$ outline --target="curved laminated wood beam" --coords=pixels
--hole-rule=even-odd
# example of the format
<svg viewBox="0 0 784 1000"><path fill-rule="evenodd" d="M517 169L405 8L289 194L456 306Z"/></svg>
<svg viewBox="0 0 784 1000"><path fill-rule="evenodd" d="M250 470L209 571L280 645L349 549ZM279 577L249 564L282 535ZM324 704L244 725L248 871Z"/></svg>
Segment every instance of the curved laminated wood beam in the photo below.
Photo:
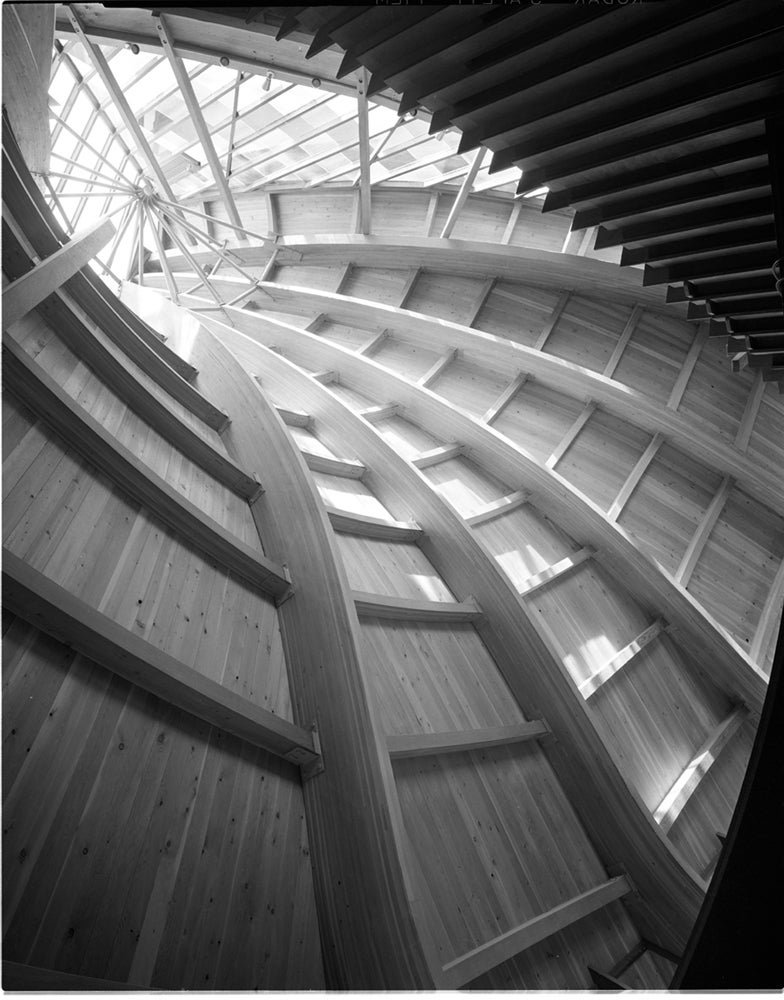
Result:
<svg viewBox="0 0 784 1000"><path fill-rule="evenodd" d="M73 595L4 547L3 552L3 596L5 607L42 631L71 646L83 655L170 703L252 744L263 748L297 765L310 765L319 758L310 732L254 704L164 652Z"/></svg>
<svg viewBox="0 0 784 1000"><path fill-rule="evenodd" d="M517 483L522 479L526 489L537 495L568 532L595 551L594 557L642 598L649 607L679 629L683 640L715 681L735 701L745 703L753 715L758 715L768 686L764 674L731 637L668 572L639 548L630 534L608 519L605 513L565 479L493 429L428 390L366 358L288 324L235 310L231 314L239 332L244 331L259 343L278 343L282 329L287 331L287 354L304 366L324 365L339 371L344 384L385 399L391 395L406 408L408 416L442 438L456 436L483 468L503 481ZM215 321L205 320L212 327Z"/></svg>
<svg viewBox="0 0 784 1000"><path fill-rule="evenodd" d="M88 461L96 464L113 482L179 533L206 555L266 594L281 600L290 590L290 580L285 570L242 541L201 510L136 457L55 382L8 334L3 334L3 363L6 388L18 393L22 400Z"/></svg>
<svg viewBox="0 0 784 1000"><path fill-rule="evenodd" d="M547 755L605 864L623 863L640 892L629 903L648 936L674 949L682 948L700 905L703 887L682 864L634 788L630 788L597 731L588 708L564 664L552 655L537 631L532 612L468 526L413 465L401 457L371 426L325 387L319 385L288 360L264 348L260 341L211 319L205 323L253 369L263 368L278 390L315 417L324 443L347 442L368 468L368 485L394 516L396 510L413 512L424 533L420 544L427 557L453 594L471 592L484 613L479 632L525 715L534 718L543 715L557 740L544 744ZM259 319L258 329L268 325L267 338L272 344L280 335L281 325ZM302 357L307 357L318 338L303 334ZM387 373L374 364L380 377L368 387L381 393ZM341 360L333 353L333 364Z"/></svg>
<svg viewBox="0 0 784 1000"><path fill-rule="evenodd" d="M707 461L731 475L743 489L779 513L784 513L784 497L778 475L765 469L730 442L719 439L712 425L694 415L684 416L677 413L673 403L666 407L613 379L570 362L503 338L439 318L347 296L301 287L270 284L262 286L272 300L266 299L261 307L298 315L311 315L315 309L332 316L336 321L366 328L387 327L403 330L420 344L443 355L433 368L438 367L450 351L458 351L462 359L506 376L511 371L523 370L544 386L582 399L589 399L610 413L654 434L662 434L677 447L701 462ZM697 357L696 353L684 363L684 374ZM678 380L673 392L685 388L685 378ZM182 297L185 305L196 305L195 300ZM228 282L226 290L235 287ZM696 349L704 347L700 340Z"/></svg>
<svg viewBox="0 0 784 1000"><path fill-rule="evenodd" d="M108 219L101 218L86 229L74 235L72 240L7 285L2 291L2 309L4 327L10 326L33 309L89 262L111 238L115 231L113 223Z"/></svg>
<svg viewBox="0 0 784 1000"><path fill-rule="evenodd" d="M329 521L303 459L279 415L252 378L223 344L202 326L192 349L207 389L231 411L232 422L226 434L227 446L244 465L266 467L275 486L251 506L266 554L288 566L296 593L278 609L295 721L305 729L316 723L324 768L304 782L303 792L327 986L345 989L425 989L433 986L411 913L413 889L407 885L396 834L394 779L384 740L375 719L370 692L361 663L359 623Z"/></svg>

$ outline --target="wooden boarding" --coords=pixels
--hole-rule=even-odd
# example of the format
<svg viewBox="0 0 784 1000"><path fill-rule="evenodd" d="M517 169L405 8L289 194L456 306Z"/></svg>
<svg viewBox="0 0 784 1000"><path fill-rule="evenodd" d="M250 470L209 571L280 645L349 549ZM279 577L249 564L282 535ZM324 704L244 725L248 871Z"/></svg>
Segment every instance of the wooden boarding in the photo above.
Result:
<svg viewBox="0 0 784 1000"><path fill-rule="evenodd" d="M302 455L308 467L312 471L345 478L362 479L366 472L365 466L355 460L331 458L302 450Z"/></svg>
<svg viewBox="0 0 784 1000"><path fill-rule="evenodd" d="M2 292L3 323L5 327L10 326L37 306L89 262L110 240L115 231L112 221L108 218L98 220L85 230L77 234L65 245L4 288Z"/></svg>
<svg viewBox="0 0 784 1000"><path fill-rule="evenodd" d="M488 409L481 418L482 421L489 424L495 420L524 385L528 377L528 373L519 373L509 384L494 403Z"/></svg>
<svg viewBox="0 0 784 1000"><path fill-rule="evenodd" d="M591 547L584 547L524 581L520 589L521 596L527 596L542 587L565 575L584 562L592 557L595 553Z"/></svg>
<svg viewBox="0 0 784 1000"><path fill-rule="evenodd" d="M441 988L458 989L467 985L478 977L543 940L631 892L631 886L625 876L618 876L555 907L443 966Z"/></svg>
<svg viewBox="0 0 784 1000"><path fill-rule="evenodd" d="M730 492L734 484L730 476L725 476L716 494L712 500L694 534L683 556L680 564L675 574L675 579L682 587L687 587L692 574L711 533L725 505Z"/></svg>
<svg viewBox="0 0 784 1000"><path fill-rule="evenodd" d="M652 440L630 473L626 481L610 507L607 516L610 521L616 521L656 455L664 440L663 435L657 433Z"/></svg>
<svg viewBox="0 0 784 1000"><path fill-rule="evenodd" d="M630 643L622 649L600 670L579 685L579 691L586 699L590 698L598 689L620 670L627 665L651 642L666 629L666 625L660 618L646 629Z"/></svg>
<svg viewBox="0 0 784 1000"><path fill-rule="evenodd" d="M412 462L418 469L423 470L457 457L463 453L463 446L458 443L451 443L442 445L420 454L411 459Z"/></svg>
<svg viewBox="0 0 784 1000"><path fill-rule="evenodd" d="M7 607L35 627L70 645L80 653L159 697L252 744L263 748L298 765L312 763L318 758L311 733L251 703L175 659L129 631L74 596L4 548L3 555L4 599Z"/></svg>
<svg viewBox="0 0 784 1000"><path fill-rule="evenodd" d="M465 518L466 524L472 527L491 521L527 503L530 498L530 492L520 490L488 503L471 515Z"/></svg>
<svg viewBox="0 0 784 1000"><path fill-rule="evenodd" d="M3 353L5 374L9 384L50 426L89 461L93 463L123 490L143 504L207 556L224 566L267 594L279 599L290 591L290 581L285 570L242 542L186 498L111 435L20 348L6 335Z"/></svg>
<svg viewBox="0 0 784 1000"><path fill-rule="evenodd" d="M668 792L654 812L654 817L663 833L668 833L689 800L721 752L742 725L748 712L745 706L739 705L731 712L708 737Z"/></svg>
<svg viewBox="0 0 784 1000"><path fill-rule="evenodd" d="M418 541L422 535L422 528L413 522L387 521L383 519L342 510L327 505L326 512L335 531L373 538L385 539L391 541Z"/></svg>
<svg viewBox="0 0 784 1000"><path fill-rule="evenodd" d="M569 448L574 442L585 425L590 420L597 407L597 403L590 401L584 408L565 435L561 441L548 458L546 462L547 468L554 469L557 464Z"/></svg>
<svg viewBox="0 0 784 1000"><path fill-rule="evenodd" d="M283 421L289 426L294 426L306 428L311 426L313 419L310 415L301 411L289 409L281 406L276 406L275 408Z"/></svg>
<svg viewBox="0 0 784 1000"><path fill-rule="evenodd" d="M414 622L476 622L482 619L482 611L471 596L462 602L442 602L390 597L383 595L354 591L352 593L358 614L362 617L371 617Z"/></svg>
<svg viewBox="0 0 784 1000"><path fill-rule="evenodd" d="M387 736L387 746L391 758L400 759L455 752L462 752L535 740L551 736L551 731L545 722L539 720L519 724L456 732L446 732L398 735Z"/></svg>

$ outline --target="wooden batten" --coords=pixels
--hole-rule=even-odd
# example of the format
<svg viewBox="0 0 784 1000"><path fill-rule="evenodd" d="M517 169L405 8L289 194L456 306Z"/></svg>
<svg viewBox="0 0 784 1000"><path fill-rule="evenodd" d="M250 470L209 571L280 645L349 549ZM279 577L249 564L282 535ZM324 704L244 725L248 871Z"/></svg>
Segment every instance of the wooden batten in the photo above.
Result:
<svg viewBox="0 0 784 1000"><path fill-rule="evenodd" d="M657 620L620 651L599 671L579 685L580 693L588 700L597 690L619 671L632 662L635 657L659 635L667 628L666 624L661 620Z"/></svg>
<svg viewBox="0 0 784 1000"><path fill-rule="evenodd" d="M135 684L222 729L297 764L313 763L318 756L309 732L261 708L161 651L74 596L4 548L3 555L4 601L10 610L43 631L67 643L84 655Z"/></svg>
<svg viewBox="0 0 784 1000"><path fill-rule="evenodd" d="M755 377L755 381L749 394L745 408L734 441L735 447L744 452L748 449L749 441L755 425L764 394L765 383L760 370Z"/></svg>
<svg viewBox="0 0 784 1000"><path fill-rule="evenodd" d="M691 796L692 796L722 751L741 727L748 713L745 706L740 705L733 710L706 739L654 812L654 816L664 834L669 832Z"/></svg>
<svg viewBox="0 0 784 1000"><path fill-rule="evenodd" d="M489 502L469 516L465 518L466 524L472 527L489 522L527 503L531 495L526 491L520 490L502 497L497 500Z"/></svg>
<svg viewBox="0 0 784 1000"><path fill-rule="evenodd" d="M571 293L568 291L563 291L559 297L548 319L539 334L533 346L535 350L542 351L562 314L569 300Z"/></svg>
<svg viewBox="0 0 784 1000"><path fill-rule="evenodd" d="M584 547L538 573L532 576L521 585L520 590L521 596L527 596L544 586L564 576L589 559L593 557L595 553L591 547Z"/></svg>
<svg viewBox="0 0 784 1000"><path fill-rule="evenodd" d="M458 351L454 349L448 351L441 356L419 380L421 386L426 388L431 386L454 360L458 358Z"/></svg>
<svg viewBox="0 0 784 1000"><path fill-rule="evenodd" d="M557 464L577 438L583 428L593 415L596 410L597 406L596 402L590 401L586 405L564 437L548 458L545 465L550 469L554 469Z"/></svg>
<svg viewBox="0 0 784 1000"><path fill-rule="evenodd" d="M408 599L354 591L353 597L359 616L390 619L398 621L470 623L480 621L482 617L481 609L471 596L462 602L445 602Z"/></svg>
<svg viewBox="0 0 784 1000"><path fill-rule="evenodd" d="M408 541L417 541L422 535L422 529L413 522L389 521L367 515L363 515L327 506L326 511L332 525L336 531L372 538L377 538L403 542Z"/></svg>
<svg viewBox="0 0 784 1000"><path fill-rule="evenodd" d="M605 883L578 895L465 955L461 956L443 967L443 979L439 986L455 989L465 986L482 974L592 913L608 904L629 894L633 890L625 876L618 876Z"/></svg>
<svg viewBox="0 0 784 1000"><path fill-rule="evenodd" d="M488 410L484 413L481 419L484 422L490 424L496 419L524 385L528 377L527 373L518 373Z"/></svg>
<svg viewBox="0 0 784 1000"><path fill-rule="evenodd" d="M616 521L651 464L664 440L662 434L656 434L630 473L621 489L609 509L607 516L610 521Z"/></svg>
<svg viewBox="0 0 784 1000"><path fill-rule="evenodd" d="M310 415L301 411L291 409L279 406L275 406L276 409L281 418L287 426L292 426L308 428L312 425L313 419Z"/></svg>
<svg viewBox="0 0 784 1000"><path fill-rule="evenodd" d="M767 650L773 642L776 634L777 624L781 620L782 608L784 601L784 559L780 563L764 604L751 646L750 655L753 662L759 663Z"/></svg>
<svg viewBox="0 0 784 1000"><path fill-rule="evenodd" d="M697 528L691 540L675 574L675 581L684 587L688 587L688 583L711 533L719 518L734 484L730 476L725 476L716 494L712 500Z"/></svg>
<svg viewBox="0 0 784 1000"><path fill-rule="evenodd" d="M639 305L635 305L614 348L612 353L606 364L603 374L608 378L613 378L616 370L631 337L643 313L643 307Z"/></svg>
<svg viewBox="0 0 784 1000"><path fill-rule="evenodd" d="M359 416L371 423L376 423L394 416L401 415L402 408L396 403L389 404L370 407L359 411Z"/></svg>
<svg viewBox="0 0 784 1000"><path fill-rule="evenodd" d="M463 453L463 447L460 443L445 444L429 450L418 455L412 459L412 463L421 470L426 469L438 464L452 459Z"/></svg>
<svg viewBox="0 0 784 1000"><path fill-rule="evenodd" d="M708 340L708 323L702 323L697 328L692 344L684 361L677 379L671 391L666 407L671 410L677 410L680 404L690 378Z"/></svg>
<svg viewBox="0 0 784 1000"><path fill-rule="evenodd" d="M387 746L392 759L401 759L503 746L545 738L551 735L549 727L541 720L516 725L456 732L446 732L387 736Z"/></svg>
<svg viewBox="0 0 784 1000"><path fill-rule="evenodd" d="M309 452L303 450L302 455L308 467L312 471L345 478L362 479L366 472L365 467L357 461L349 459L339 459Z"/></svg>
<svg viewBox="0 0 784 1000"><path fill-rule="evenodd" d="M357 351L361 354L370 357L378 351L388 339L389 335L387 331L384 331L374 336L358 347Z"/></svg>

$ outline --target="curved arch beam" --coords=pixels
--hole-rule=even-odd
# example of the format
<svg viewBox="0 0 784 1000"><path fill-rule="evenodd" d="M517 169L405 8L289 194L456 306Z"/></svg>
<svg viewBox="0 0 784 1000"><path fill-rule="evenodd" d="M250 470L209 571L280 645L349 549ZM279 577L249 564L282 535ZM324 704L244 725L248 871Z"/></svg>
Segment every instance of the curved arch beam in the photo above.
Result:
<svg viewBox="0 0 784 1000"><path fill-rule="evenodd" d="M472 593L483 610L485 622L477 628L526 716L542 713L558 740L543 747L605 864L622 863L640 893L628 902L644 934L677 951L682 950L700 904L704 888L681 862L635 790L629 787L598 733L585 702L563 663L550 652L534 626L535 616L465 522L411 463L400 456L367 421L291 362L219 321L210 319L205 324L247 364L263 370L265 378L317 421L320 437L328 447L349 447L369 470L365 481L393 514L410 511L424 532L420 547L454 594Z"/></svg>
<svg viewBox="0 0 784 1000"><path fill-rule="evenodd" d="M459 440L488 472L511 484L525 478L525 487L540 495L564 528L577 539L597 550L597 556L612 574L622 577L650 608L678 628L689 651L732 699L744 702L755 717L760 712L768 684L763 674L725 630L657 563L641 551L627 532L608 520L604 513L566 480L494 430L427 390L367 359L288 324L231 309L237 328L269 346L280 340L281 331L285 331L287 350L292 359L308 368L318 367L336 370L348 386L375 393L380 400L401 403L411 417L447 441Z"/></svg>
<svg viewBox="0 0 784 1000"><path fill-rule="evenodd" d="M267 555L289 568L294 594L278 610L296 724L307 730L316 725L325 770L304 780L304 794L327 985L340 989L427 989L433 986L410 911L399 852L392 833L391 796L393 777L383 736L376 725L361 667L358 619L327 516L304 462L276 411L230 350L202 326L193 347L201 378L212 397L227 407L233 419L225 438L229 450L243 466L268 468L273 487L250 505Z"/></svg>

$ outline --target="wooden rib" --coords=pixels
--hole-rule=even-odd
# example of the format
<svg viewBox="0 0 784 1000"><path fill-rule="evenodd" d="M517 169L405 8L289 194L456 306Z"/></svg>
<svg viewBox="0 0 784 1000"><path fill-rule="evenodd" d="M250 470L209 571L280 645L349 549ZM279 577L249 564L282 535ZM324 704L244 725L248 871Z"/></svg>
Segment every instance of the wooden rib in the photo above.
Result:
<svg viewBox="0 0 784 1000"><path fill-rule="evenodd" d="M421 470L425 469L456 457L463 453L463 446L459 443L455 442L438 446L420 454L411 459L412 463Z"/></svg>
<svg viewBox="0 0 784 1000"><path fill-rule="evenodd" d="M469 516L464 519L466 524L471 527L486 523L499 517L527 503L531 495L527 491L521 490L489 502Z"/></svg>
<svg viewBox="0 0 784 1000"><path fill-rule="evenodd" d="M739 705L721 722L700 747L692 759L662 800L654 812L654 817L664 834L668 833L689 800L719 755L741 726L747 714L746 706Z"/></svg>
<svg viewBox="0 0 784 1000"><path fill-rule="evenodd" d="M522 207L522 200L515 200L511 211L510 216L500 241L503 246L509 244L518 220Z"/></svg>
<svg viewBox="0 0 784 1000"><path fill-rule="evenodd" d="M681 370L671 391L666 407L671 410L677 410L679 406L689 380L696 364L708 339L709 329L709 323L700 323L697 329L691 346L682 366Z"/></svg>
<svg viewBox="0 0 784 1000"><path fill-rule="evenodd" d="M606 365L603 373L605 377L612 378L630 338L633 333L643 311L642 305L635 305L627 321L616 345Z"/></svg>
<svg viewBox="0 0 784 1000"><path fill-rule="evenodd" d="M687 587L691 576L708 539L724 507L733 485L732 477L725 476L695 532L688 546L674 577L677 583L683 587Z"/></svg>
<svg viewBox="0 0 784 1000"><path fill-rule="evenodd" d="M389 403L391 404L374 406L358 411L358 415L371 423L375 423L399 415L402 409L397 403Z"/></svg>
<svg viewBox="0 0 784 1000"><path fill-rule="evenodd" d="M384 539L395 542L418 541L423 533L422 528L414 522L393 521L326 506L326 512L335 531L367 537Z"/></svg>
<svg viewBox="0 0 784 1000"><path fill-rule="evenodd" d="M483 415L480 419L485 423L490 424L495 420L524 385L528 377L528 373L518 373L517 375L502 392L496 400Z"/></svg>
<svg viewBox="0 0 784 1000"><path fill-rule="evenodd" d="M307 764L317 759L312 737L307 731L252 703L165 653L74 596L5 548L3 555L4 601L13 612L42 631L70 645L80 653L166 701L240 738L297 764Z"/></svg>
<svg viewBox="0 0 784 1000"><path fill-rule="evenodd" d="M634 658L666 628L666 625L660 618L647 628L630 643L622 649L603 667L579 685L579 689L584 698L588 699L604 684L621 669L629 664Z"/></svg>
<svg viewBox="0 0 784 1000"><path fill-rule="evenodd" d="M389 337L388 331L384 330L372 337L357 348L357 352L365 356L369 357L377 352Z"/></svg>
<svg viewBox="0 0 784 1000"><path fill-rule="evenodd" d="M765 385L761 371L758 371L753 385L750 391L741 421L739 425L735 440L735 447L744 452L747 450L749 442L764 395Z"/></svg>
<svg viewBox="0 0 784 1000"><path fill-rule="evenodd" d="M571 293L570 291L562 291L548 319L533 346L535 350L542 351L547 341L569 300Z"/></svg>
<svg viewBox="0 0 784 1000"><path fill-rule="evenodd" d="M450 238L455 225L471 191L473 184L487 152L487 147L480 147L476 152L452 206L440 235L441 240Z"/></svg>
<svg viewBox="0 0 784 1000"><path fill-rule="evenodd" d="M543 586L570 572L595 554L593 549L589 547L584 547L527 579L520 585L519 592L522 596L526 596Z"/></svg>
<svg viewBox="0 0 784 1000"><path fill-rule="evenodd" d="M615 522L624 508L645 473L656 455L664 440L663 434L656 434L651 441L629 475L609 509L607 516L610 521Z"/></svg>
<svg viewBox="0 0 784 1000"><path fill-rule="evenodd" d="M24 401L89 462L95 463L122 489L148 508L205 554L267 594L278 598L290 591L290 579L284 569L242 542L175 489L112 436L18 346L7 337L3 347L4 368L10 387L16 390Z"/></svg>
<svg viewBox="0 0 784 1000"><path fill-rule="evenodd" d="M412 758L452 752L460 752L514 744L539 739L550 735L551 731L544 721L538 720L518 724L454 732L443 732L397 735L387 736L387 747L391 758L396 759Z"/></svg>
<svg viewBox="0 0 784 1000"><path fill-rule="evenodd" d="M362 67L359 72L357 86L358 119L360 175L359 197L360 201L360 216L358 230L361 234L368 235L371 231L371 205L370 160L368 102L367 90L369 79L368 69Z"/></svg>
<svg viewBox="0 0 784 1000"><path fill-rule="evenodd" d="M456 349L452 349L445 352L418 381L419 386L426 388L433 384L451 363L458 358L459 353Z"/></svg>
<svg viewBox="0 0 784 1000"><path fill-rule="evenodd" d="M781 618L781 606L784 599L784 559L779 565L776 575L769 591L751 644L750 655L752 661L758 663L765 654L776 632L777 626Z"/></svg>
<svg viewBox="0 0 784 1000"><path fill-rule="evenodd" d="M482 611L471 596L462 602L440 602L396 597L357 591L352 591L357 613L362 617L374 617L401 621L424 622L478 622L482 617Z"/></svg>
<svg viewBox="0 0 784 1000"><path fill-rule="evenodd" d="M465 986L476 978L545 939L631 892L631 886L625 876L618 876L598 886L594 887L501 935L445 965L443 971L445 979L444 986L455 989Z"/></svg>
<svg viewBox="0 0 784 1000"><path fill-rule="evenodd" d="M274 407L287 426L295 426L305 428L309 428L313 421L312 416L302 411L294 410L279 406Z"/></svg>
<svg viewBox="0 0 784 1000"><path fill-rule="evenodd" d="M313 453L303 450L301 453L308 467L312 471L345 478L360 479L366 474L365 466L355 460L334 458Z"/></svg>
<svg viewBox="0 0 784 1000"><path fill-rule="evenodd" d="M585 406L561 441L548 458L546 462L546 467L553 470L555 466L575 440L584 426L593 414L597 407L596 402L590 401Z"/></svg>
<svg viewBox="0 0 784 1000"><path fill-rule="evenodd" d="M496 279L492 277L485 279L470 307L463 324L468 327L472 327L493 289L496 283Z"/></svg>
<svg viewBox="0 0 784 1000"><path fill-rule="evenodd" d="M32 310L82 268L108 243L115 231L112 220L102 218L72 237L70 241L3 289L2 293L3 325L8 327Z"/></svg>

